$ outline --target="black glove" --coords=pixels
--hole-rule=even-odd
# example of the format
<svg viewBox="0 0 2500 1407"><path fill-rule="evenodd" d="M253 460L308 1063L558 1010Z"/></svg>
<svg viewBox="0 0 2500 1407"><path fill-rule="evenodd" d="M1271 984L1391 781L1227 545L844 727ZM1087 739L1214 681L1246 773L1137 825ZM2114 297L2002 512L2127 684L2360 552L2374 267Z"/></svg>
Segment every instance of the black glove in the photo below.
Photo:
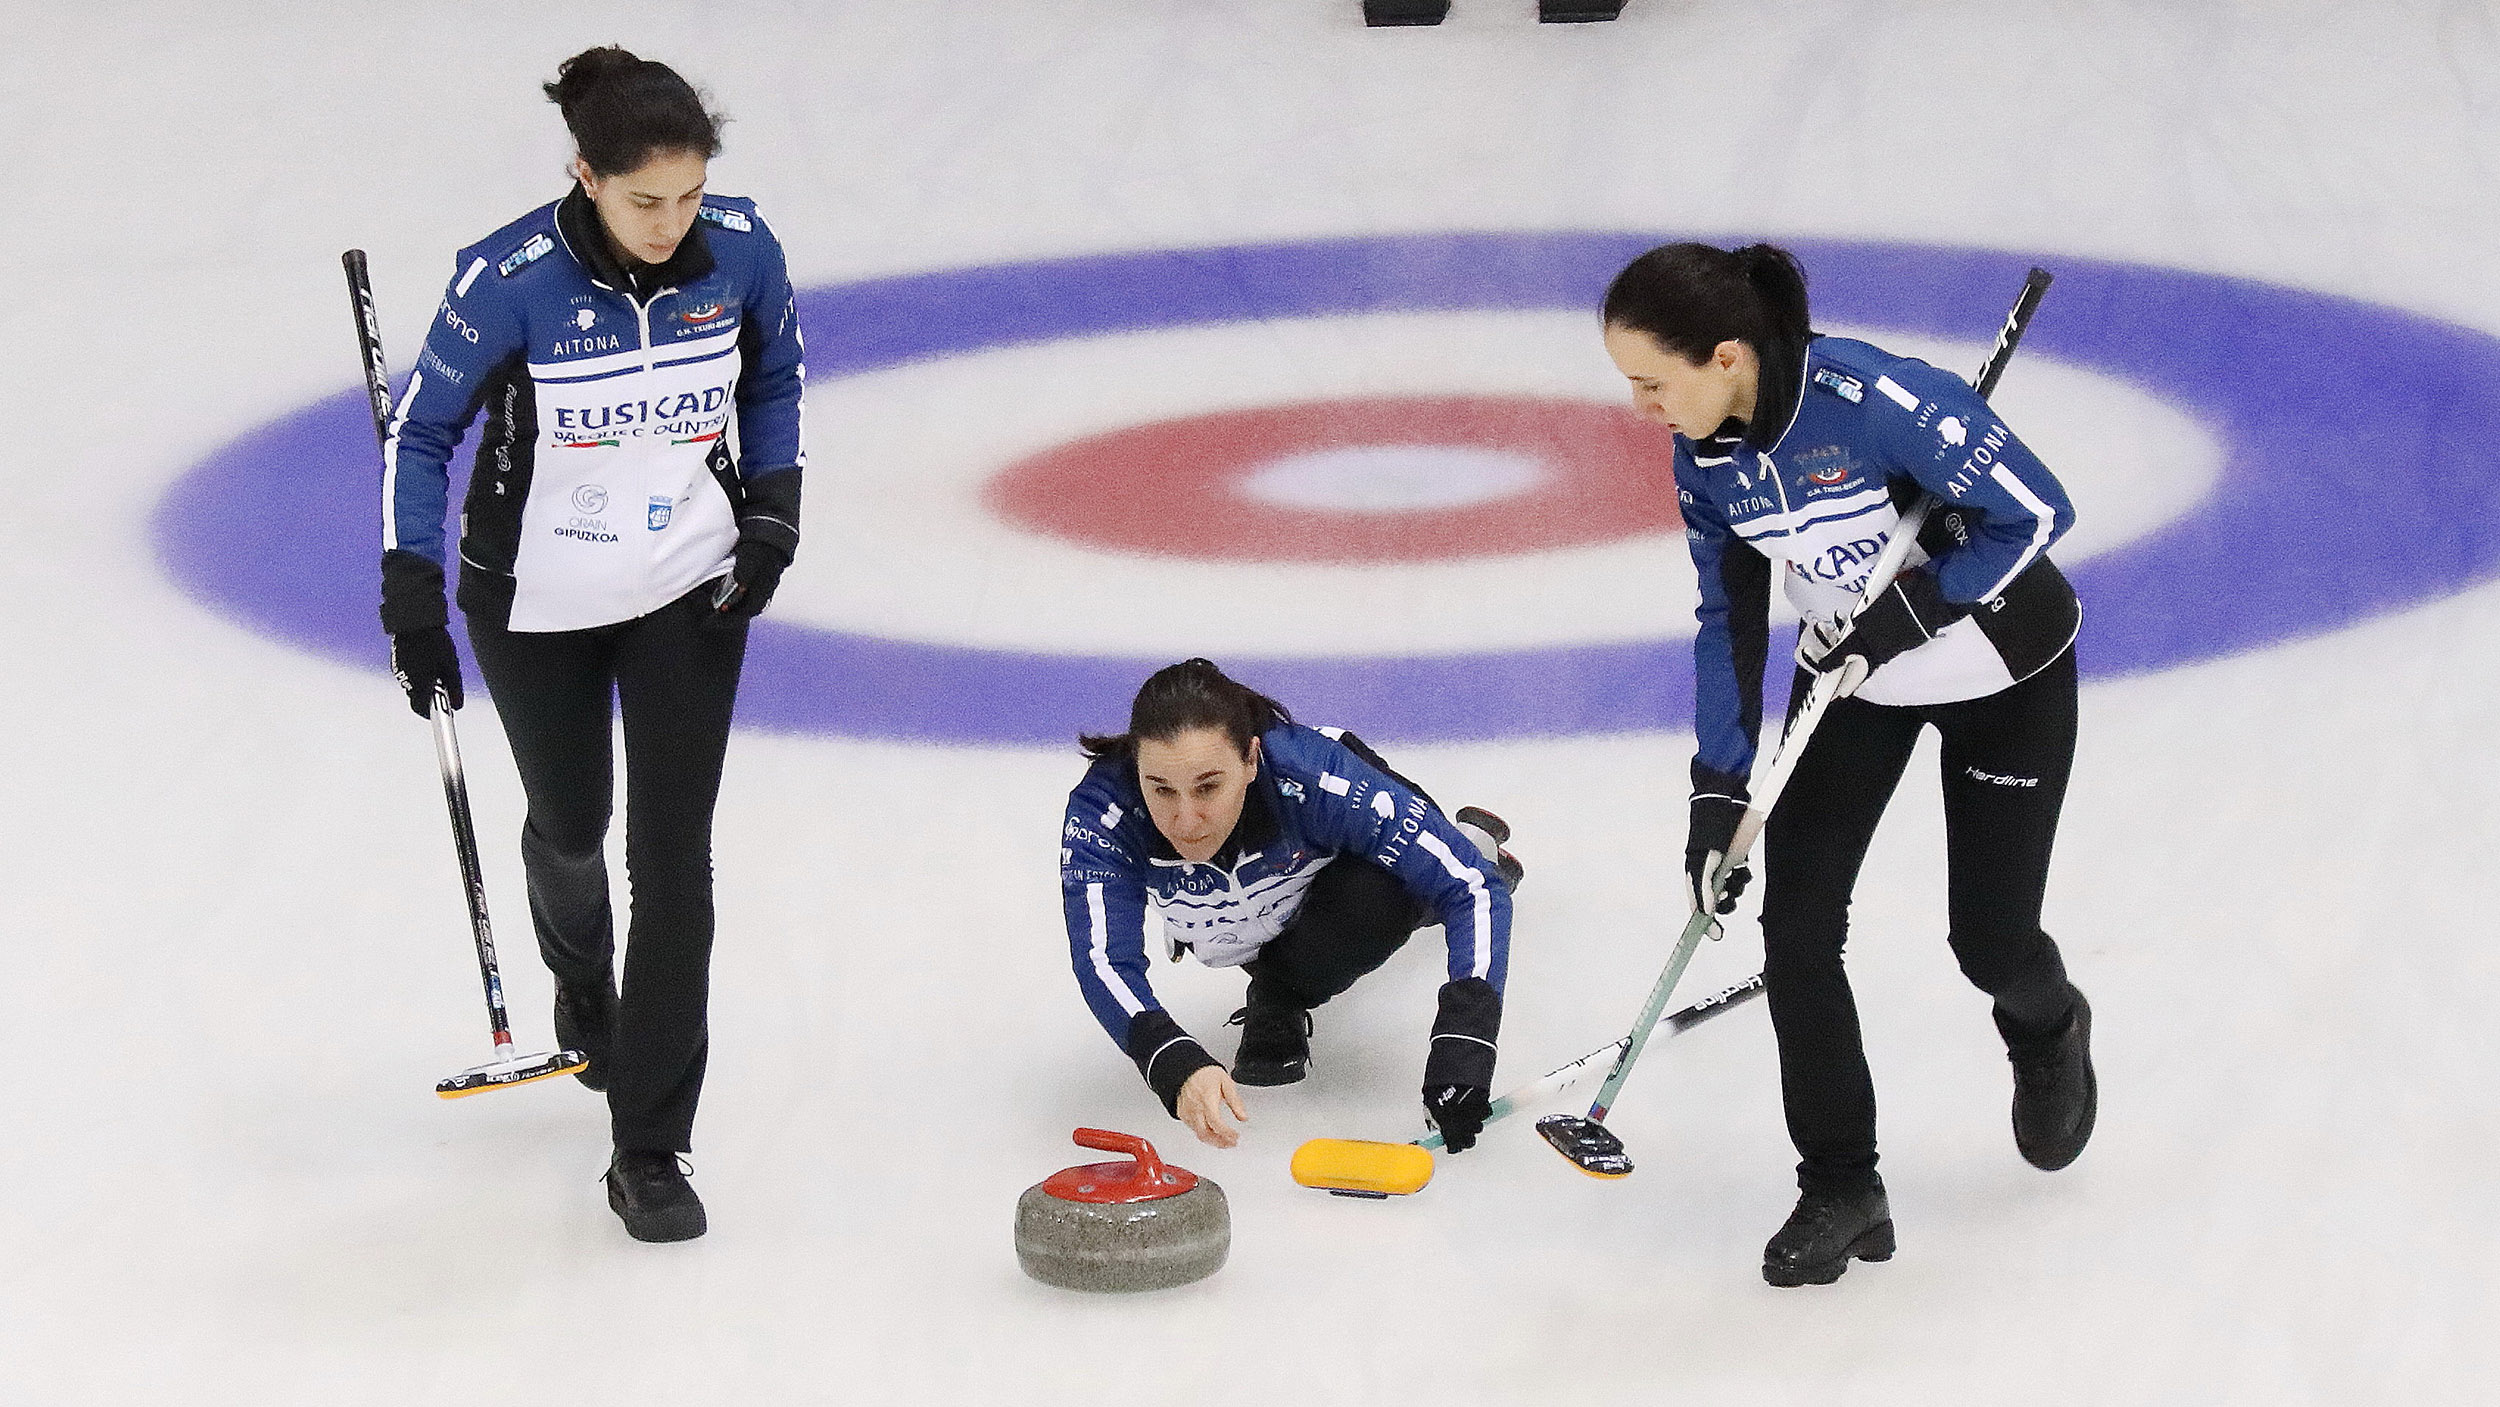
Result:
<svg viewBox="0 0 2500 1407"><path fill-rule="evenodd" d="M723 622L752 619L765 609L777 588L780 577L792 560L791 554L776 544L756 538L742 539L736 547L732 572L716 586L712 598L713 617Z"/></svg>
<svg viewBox="0 0 2500 1407"><path fill-rule="evenodd" d="M1700 912L1704 908L1712 873L1725 863L1747 805L1743 800L1725 795L1702 794L1691 797L1685 860L1689 912ZM1750 868L1741 864L1724 874L1716 914L1730 914L1750 879Z"/></svg>
<svg viewBox="0 0 2500 1407"><path fill-rule="evenodd" d="M1490 1084L1496 1056L1502 1005L1501 995L1484 979L1471 977L1442 985L1422 1093L1427 1116L1452 1153L1472 1148L1485 1123L1490 1103Z"/></svg>
<svg viewBox="0 0 2500 1407"><path fill-rule="evenodd" d="M1932 573L1918 570L1903 572L1884 593L1848 621L1846 628L1833 637L1829 627L1809 625L1800 632L1797 663L1818 675L1843 668L1851 657L1862 658L1868 675L1902 654L1926 643L1948 625L1968 614L1970 608L1945 601Z"/></svg>
<svg viewBox="0 0 2500 1407"><path fill-rule="evenodd" d="M1485 1124L1490 1104L1489 1087L1477 1085L1447 1085L1436 1087L1426 1086L1424 1101L1430 1125L1441 1133L1445 1148L1452 1153L1464 1152L1474 1146Z"/></svg>
<svg viewBox="0 0 2500 1407"><path fill-rule="evenodd" d="M393 672L413 711L420 717L429 717L438 685L448 696L450 708L457 710L463 703L462 676L456 649L446 626L439 625L402 630L389 636Z"/></svg>

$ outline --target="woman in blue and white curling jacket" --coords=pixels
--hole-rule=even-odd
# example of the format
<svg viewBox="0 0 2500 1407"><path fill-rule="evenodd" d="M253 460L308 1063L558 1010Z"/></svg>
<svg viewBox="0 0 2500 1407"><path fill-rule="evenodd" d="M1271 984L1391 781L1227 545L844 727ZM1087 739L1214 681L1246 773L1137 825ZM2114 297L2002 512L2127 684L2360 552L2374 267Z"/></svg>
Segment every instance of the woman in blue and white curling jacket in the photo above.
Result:
<svg viewBox="0 0 2500 1407"><path fill-rule="evenodd" d="M1386 962L1418 928L1438 922L1447 936L1447 979L1441 986L1422 1077L1425 1111L1454 1153L1472 1147L1490 1104L1518 862L1499 848L1510 832L1496 815L1468 806L1449 816L1352 733L1297 724L1280 703L1231 679L1209 661L1194 658L1158 671L1136 693L1127 732L1081 739L1092 766L1070 795L1061 828L1061 888L1074 974L1091 1011L1170 1113L1211 1146L1233 1147L1240 1137L1226 1117L1247 1118L1238 1085L1277 1086L1302 1080L1309 1058L1312 1010ZM1148 914L1159 918L1167 958L1244 969L1249 978L1235 1059L1229 1071L1164 1008L1148 980Z"/></svg>
<svg viewBox="0 0 2500 1407"><path fill-rule="evenodd" d="M1765 1248L1764 1275L1775 1286L1830 1282L1851 1260L1889 1258L1895 1235L1876 1161L1874 1097L1842 955L1851 893L1875 828L1924 728L1940 733L1949 876L1950 944L1966 977L1987 994L2014 1066L2013 1126L2020 1154L2044 1170L2071 1163L2092 1133L2098 1097L2089 1055L2090 1011L2040 922L2052 845L2075 746L2077 598L2046 552L2075 519L2060 482L1960 377L1866 343L1812 332L1803 271L1783 249L1676 244L1649 251L1620 272L1604 299L1605 344L1643 416L1674 430L1674 478L1700 587L1696 735L1684 887L1697 908L1722 880L1728 912L1745 872L1720 873L1743 809L1758 737L1773 565L1804 619L1795 695L1811 674L1863 665L1864 682L1825 713L1764 830L1763 966L1801 1195L1792 1216ZM1863 612L1850 612L1906 508L1924 494L1939 503L1898 579Z"/></svg>
<svg viewBox="0 0 2500 1407"><path fill-rule="evenodd" d="M748 200L707 194L708 163L720 150L718 117L674 70L611 46L568 59L547 89L577 145L573 191L464 249L389 429L385 452L382 618L408 702L423 715L439 689L458 707L463 686L444 601L449 458L475 416L486 415L460 520L458 596L478 665L492 692L529 801L522 850L540 952L555 977L557 1039L590 1057L581 1081L608 1094L614 1150L605 1180L611 1205L637 1239L678 1240L703 1234L706 1214L682 1170L706 1063L708 967L713 934L710 833L747 632L797 550L802 453L800 336L782 249ZM603 845L612 801L611 716L623 717L631 910L619 984Z"/></svg>

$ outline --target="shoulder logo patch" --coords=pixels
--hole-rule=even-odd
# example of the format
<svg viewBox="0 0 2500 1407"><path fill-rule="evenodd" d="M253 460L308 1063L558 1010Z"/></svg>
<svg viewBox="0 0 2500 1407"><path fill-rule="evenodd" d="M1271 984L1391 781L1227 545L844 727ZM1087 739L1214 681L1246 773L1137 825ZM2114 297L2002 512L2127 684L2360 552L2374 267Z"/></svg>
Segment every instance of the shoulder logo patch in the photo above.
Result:
<svg viewBox="0 0 2500 1407"><path fill-rule="evenodd" d="M1817 370L1812 379L1812 384L1828 391L1853 404L1862 403L1864 396L1864 384L1859 380L1828 367Z"/></svg>
<svg viewBox="0 0 2500 1407"><path fill-rule="evenodd" d="M542 231L533 235L520 246L504 257L497 265L499 276L508 277L554 250L554 242L548 234Z"/></svg>
<svg viewBox="0 0 2500 1407"><path fill-rule="evenodd" d="M738 211L706 204L699 207L699 217L729 230L743 233L752 232L753 223L750 217Z"/></svg>

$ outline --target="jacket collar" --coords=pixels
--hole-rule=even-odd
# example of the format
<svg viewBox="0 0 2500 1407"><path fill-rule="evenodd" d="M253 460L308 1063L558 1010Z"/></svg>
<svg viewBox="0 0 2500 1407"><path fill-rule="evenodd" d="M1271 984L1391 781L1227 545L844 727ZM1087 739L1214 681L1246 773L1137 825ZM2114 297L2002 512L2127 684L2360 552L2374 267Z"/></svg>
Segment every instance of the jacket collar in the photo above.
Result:
<svg viewBox="0 0 2500 1407"><path fill-rule="evenodd" d="M645 301L659 289L686 286L712 273L717 264L709 251L703 221L697 219L668 261L657 266L636 262L629 270L614 256L594 205L578 183L559 203L554 219L569 248L597 282Z"/></svg>

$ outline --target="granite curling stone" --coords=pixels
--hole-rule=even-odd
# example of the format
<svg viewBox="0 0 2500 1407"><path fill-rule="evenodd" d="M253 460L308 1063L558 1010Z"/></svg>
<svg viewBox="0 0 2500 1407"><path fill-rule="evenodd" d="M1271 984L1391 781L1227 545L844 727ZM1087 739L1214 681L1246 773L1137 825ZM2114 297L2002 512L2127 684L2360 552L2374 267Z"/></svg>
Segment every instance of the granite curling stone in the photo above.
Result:
<svg viewBox="0 0 2500 1407"><path fill-rule="evenodd" d="M1146 1138L1082 1127L1072 1134L1077 1146L1130 1154L1133 1160L1068 1167L1023 1192L1017 1210L1014 1242L1023 1271L1044 1283L1081 1291L1126 1292L1176 1287L1202 1279L1224 1265L1230 1247L1229 1209L1223 1190L1211 1180L1162 1162Z"/></svg>

